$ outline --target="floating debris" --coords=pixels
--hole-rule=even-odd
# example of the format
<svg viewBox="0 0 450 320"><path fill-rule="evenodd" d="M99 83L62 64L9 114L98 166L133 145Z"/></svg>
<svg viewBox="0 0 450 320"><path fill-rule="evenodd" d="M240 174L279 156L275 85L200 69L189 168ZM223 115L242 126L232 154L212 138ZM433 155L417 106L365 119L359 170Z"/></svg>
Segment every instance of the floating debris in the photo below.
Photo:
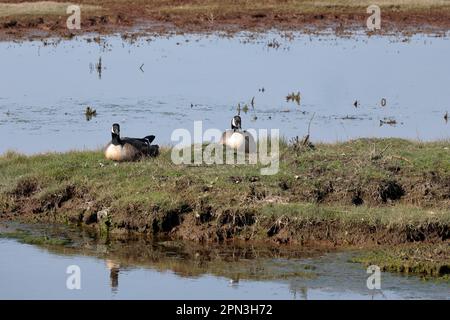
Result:
<svg viewBox="0 0 450 320"><path fill-rule="evenodd" d="M292 93L286 96L286 101L288 102L292 101L297 103L297 105L300 105L300 101L301 97L300 92L294 93L293 91Z"/></svg>
<svg viewBox="0 0 450 320"><path fill-rule="evenodd" d="M346 116L339 119L344 120L362 120L362 118L359 118L355 116L351 116L347 115Z"/></svg>
<svg viewBox="0 0 450 320"><path fill-rule="evenodd" d="M270 48L273 48L278 49L281 45L276 39L272 39L272 40L268 42L267 46Z"/></svg>
<svg viewBox="0 0 450 320"><path fill-rule="evenodd" d="M245 104L242 109L243 112L246 113L248 112L249 108L247 104Z"/></svg>
<svg viewBox="0 0 450 320"><path fill-rule="evenodd" d="M96 117L97 113L95 109L94 109L89 106L88 106L85 111L86 120L89 121L94 117Z"/></svg>
<svg viewBox="0 0 450 320"><path fill-rule="evenodd" d="M384 118L386 119L380 120L380 127L385 124L393 126L397 124L397 121L394 119L388 119Z"/></svg>
<svg viewBox="0 0 450 320"><path fill-rule="evenodd" d="M301 139L297 136L293 138L289 141L290 146L297 154L297 155L306 150L313 150L315 149L315 145L310 141L311 128L311 124L315 116L315 112L311 118L308 124L307 134Z"/></svg>
<svg viewBox="0 0 450 320"><path fill-rule="evenodd" d="M102 64L102 60L100 56L98 63L96 63L95 68L98 74L99 78L100 79L101 79L102 69L103 69Z"/></svg>
<svg viewBox="0 0 450 320"><path fill-rule="evenodd" d="M381 105L382 107L386 106L386 102L387 102L385 98L382 98L381 101Z"/></svg>

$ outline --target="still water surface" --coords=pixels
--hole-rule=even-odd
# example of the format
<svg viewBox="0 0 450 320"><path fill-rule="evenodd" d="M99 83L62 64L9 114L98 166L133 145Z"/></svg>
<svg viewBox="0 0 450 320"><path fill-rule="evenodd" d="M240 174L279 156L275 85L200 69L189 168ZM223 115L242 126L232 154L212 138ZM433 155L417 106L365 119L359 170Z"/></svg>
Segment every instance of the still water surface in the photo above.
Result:
<svg viewBox="0 0 450 320"><path fill-rule="evenodd" d="M210 128L226 129L239 104L249 106L248 113L242 112L244 128L276 128L287 138L306 134L309 121L312 117L311 136L314 141L341 141L361 137L397 137L426 140L450 139L450 125L444 121L444 113L450 110L450 66L448 62L449 38L419 35L406 39L390 36L379 37L362 35L340 38L333 35L312 36L299 34L287 37L277 33L266 33L252 38L244 33L231 38L215 35L184 35L144 38L131 43L118 36L105 37L100 43L82 37L46 45L42 42L0 42L0 154L10 149L28 153L77 149L91 149L103 146L110 138L110 125L115 122L122 124L122 134L129 136L157 135L156 144L171 144L171 132L177 128L185 128L193 132L193 122L202 120L204 130ZM286 101L286 94L301 91L301 105ZM87 122L83 111L89 105L96 109L98 116ZM380 120L396 120L396 125L380 125ZM101 57L101 78L95 67ZM280 47L269 46L270 43L278 43ZM382 98L386 99L386 106L381 105ZM249 104L254 96L254 108Z"/></svg>
<svg viewBox="0 0 450 320"><path fill-rule="evenodd" d="M105 241L77 230L55 229L44 225L38 229L34 226L29 228L35 237L44 235L50 238L56 234L71 241L65 245L28 245L12 239L0 239L0 299L395 299L449 299L450 283L427 281L415 277L381 273L381 290L369 290L366 285L368 274L363 266L348 261L355 252L323 252L291 247L259 247L238 245L206 246L190 243L151 240ZM72 265L79 266L81 271L81 290L67 290L66 283L68 277L67 268Z"/></svg>

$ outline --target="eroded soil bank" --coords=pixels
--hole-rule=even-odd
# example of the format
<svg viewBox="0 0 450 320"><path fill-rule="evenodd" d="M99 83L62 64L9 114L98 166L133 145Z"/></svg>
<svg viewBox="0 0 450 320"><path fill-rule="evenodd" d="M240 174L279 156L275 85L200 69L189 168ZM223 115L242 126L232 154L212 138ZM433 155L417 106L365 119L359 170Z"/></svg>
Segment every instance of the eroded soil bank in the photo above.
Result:
<svg viewBox="0 0 450 320"><path fill-rule="evenodd" d="M117 233L133 232L156 235L163 235L200 242L233 240L237 239L301 244L322 242L330 246L385 244L395 244L419 241L447 241L450 237L450 151L447 142L422 143L396 139L362 139L339 144L304 145L296 140L281 145L279 173L272 175L260 175L261 165L174 165L171 159L171 151L165 148L160 157L132 163L115 163L104 160L102 152L75 152L25 156L10 152L0 158L1 177L0 192L1 218L31 222L58 222L87 225L102 231Z"/></svg>
<svg viewBox="0 0 450 320"><path fill-rule="evenodd" d="M366 13L367 7L373 3L369 1L310 1L288 0L228 1L208 0L168 1L154 0L150 1L132 0L123 1L113 0L98 1L88 0L77 1L81 6L82 13L81 30L67 30L66 21L69 15L66 11L69 2L62 0L45 2L8 0L0 5L0 38L6 39L57 36L71 37L76 34L94 32L104 34L134 30L138 27L145 32L164 33L169 32L208 32L217 31L234 32L246 30L257 31L265 31L275 28L281 30L298 30L314 32L318 30L329 29L339 33L355 29L366 30L366 21L370 14ZM395 1L378 1L382 15L382 28L378 33L400 32L405 33L428 32L439 33L447 31L450 26L450 6L439 1L405 1L399 4Z"/></svg>

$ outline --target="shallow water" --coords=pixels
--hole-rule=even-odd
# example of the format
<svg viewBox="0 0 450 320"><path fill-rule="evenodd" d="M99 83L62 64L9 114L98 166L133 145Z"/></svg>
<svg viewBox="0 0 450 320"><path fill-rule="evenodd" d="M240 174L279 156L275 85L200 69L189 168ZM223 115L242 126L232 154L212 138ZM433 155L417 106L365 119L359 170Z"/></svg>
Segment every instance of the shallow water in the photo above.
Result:
<svg viewBox="0 0 450 320"><path fill-rule="evenodd" d="M65 40L54 45L41 42L0 42L0 137L0 153L12 149L27 153L99 148L110 139L110 127L113 122L122 123L122 134L129 136L157 135L156 144L171 144L171 132L177 128L185 128L193 132L193 122L203 120L203 128L227 129L238 103L249 105L249 111L243 115L243 127L248 128L279 128L281 134L288 138L306 135L309 120L314 116L311 127L312 141L341 141L359 137L397 137L426 140L450 139L450 125L444 121L444 113L450 110L450 97L447 86L450 81L450 66L448 62L449 38L418 35L404 41L398 37L354 35L349 38L337 38L331 35L314 36L295 34L293 40L271 32L253 38L243 34L231 38L214 35L206 36L194 35L146 38L131 43L117 36L108 37L100 43L86 41L87 37ZM286 101L286 94L301 91L301 106ZM83 110L89 105L96 109L98 116L87 122ZM380 119L396 119L397 125L380 125ZM101 78L94 66L102 58ZM274 39L281 45L277 48L267 46ZM360 103L358 109L353 106L355 99ZM386 107L381 106L382 98L386 98ZM254 110L249 103L254 96Z"/></svg>
<svg viewBox="0 0 450 320"><path fill-rule="evenodd" d="M51 237L58 233L60 237L71 240L71 244L39 246L24 244L12 239L0 239L0 299L285 299L449 299L450 283L427 281L414 277L401 276L388 273L381 273L381 290L368 290L366 283L368 275L362 265L348 262L353 252L324 252L308 250L304 248L237 246L226 245L205 247L190 243L148 240L110 241L101 240L80 231L60 229L56 231L48 226L41 226L38 230L34 225L33 235ZM66 272L70 265L80 266L81 290L67 290L66 282L69 276Z"/></svg>

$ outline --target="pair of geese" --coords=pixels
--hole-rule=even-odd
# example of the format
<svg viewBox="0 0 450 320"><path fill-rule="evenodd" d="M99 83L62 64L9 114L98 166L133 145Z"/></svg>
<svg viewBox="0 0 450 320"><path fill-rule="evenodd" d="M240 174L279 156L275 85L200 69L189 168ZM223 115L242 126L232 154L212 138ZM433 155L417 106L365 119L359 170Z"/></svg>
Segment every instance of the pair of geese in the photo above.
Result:
<svg viewBox="0 0 450 320"><path fill-rule="evenodd" d="M150 135L143 138L136 138L120 137L120 126L116 122L112 127L112 137L111 142L105 147L105 157L110 160L117 161L134 161L144 157L156 157L159 153L159 145L151 145L155 137L154 135ZM244 148L246 153L254 153L256 150L256 144L252 135L246 131L242 129L242 123L240 115L235 115L231 121L231 130L227 130L223 133L219 143L234 149Z"/></svg>

